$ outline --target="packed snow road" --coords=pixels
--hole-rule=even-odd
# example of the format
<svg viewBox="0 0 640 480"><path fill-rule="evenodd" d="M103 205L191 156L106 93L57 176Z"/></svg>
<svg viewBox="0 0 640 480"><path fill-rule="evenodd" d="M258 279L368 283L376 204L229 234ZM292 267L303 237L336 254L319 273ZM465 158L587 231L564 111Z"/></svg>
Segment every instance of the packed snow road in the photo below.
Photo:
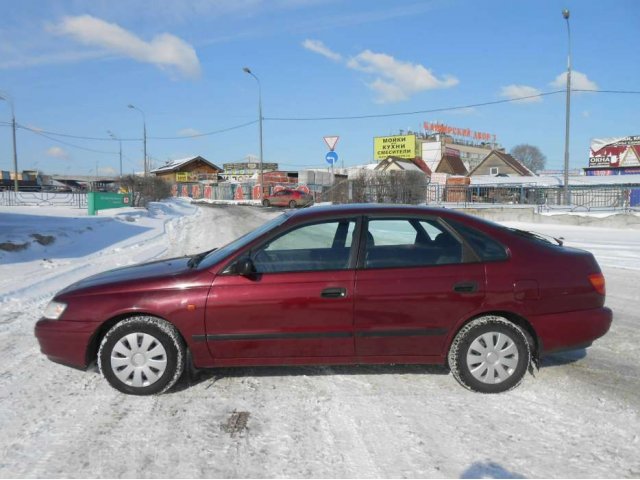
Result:
<svg viewBox="0 0 640 480"><path fill-rule="evenodd" d="M561 231L569 243L593 250L607 276L607 303L614 311L613 329L589 349L549 357L533 378L529 375L518 389L501 395L476 395L459 386L445 368L421 366L303 367L235 368L204 372L191 379L185 378L172 393L153 397L131 397L115 391L95 371L83 372L54 364L39 353L32 329L48 299L60 288L88 274L137 261L194 253L221 245L278 213L254 207L199 207L180 204L165 206L156 216L167 219L160 233L152 228L113 239L111 245L63 258L24 258L19 262L0 257L0 477L498 477L640 477L640 363L638 357L640 313L636 307L640 254L639 230L568 227ZM551 233L563 227L538 224L530 228ZM83 231L101 236L98 223Z"/></svg>

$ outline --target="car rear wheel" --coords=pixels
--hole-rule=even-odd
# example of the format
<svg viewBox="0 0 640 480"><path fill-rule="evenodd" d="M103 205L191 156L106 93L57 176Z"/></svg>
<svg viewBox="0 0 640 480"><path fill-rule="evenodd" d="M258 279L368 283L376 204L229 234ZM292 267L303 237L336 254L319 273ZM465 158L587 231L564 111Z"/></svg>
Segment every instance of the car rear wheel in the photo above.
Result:
<svg viewBox="0 0 640 480"><path fill-rule="evenodd" d="M498 393L507 391L519 385L523 379L530 361L531 356L529 343L523 331L516 325L504 318L496 316L483 316L472 321L461 329L453 340L448 356L449 366L454 377L462 385L470 390L485 393Z"/></svg>
<svg viewBox="0 0 640 480"><path fill-rule="evenodd" d="M270 205L270 201L267 199L263 199L262 204L265 207L269 207Z"/></svg>
<svg viewBox="0 0 640 480"><path fill-rule="evenodd" d="M289 208L296 208L297 205L296 201L292 200L291 200L288 205L289 205Z"/></svg>
<svg viewBox="0 0 640 480"><path fill-rule="evenodd" d="M101 343L98 354L98 363L100 371L112 386L123 393L139 395L147 395L165 392L173 386L182 374L185 362L185 349L178 333L174 326L159 318L148 316L137 316L121 321L108 331Z"/></svg>

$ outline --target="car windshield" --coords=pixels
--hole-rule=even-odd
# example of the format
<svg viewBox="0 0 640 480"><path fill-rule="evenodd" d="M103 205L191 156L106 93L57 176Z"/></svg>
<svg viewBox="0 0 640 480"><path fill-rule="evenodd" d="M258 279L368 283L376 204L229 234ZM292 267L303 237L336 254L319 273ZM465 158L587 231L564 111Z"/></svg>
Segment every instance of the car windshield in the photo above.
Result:
<svg viewBox="0 0 640 480"><path fill-rule="evenodd" d="M291 216L291 212L285 212L255 229L219 248L211 251L199 261L192 264L194 268L197 267L201 269L209 268L222 260L237 250L247 245L260 236L272 229L282 224Z"/></svg>

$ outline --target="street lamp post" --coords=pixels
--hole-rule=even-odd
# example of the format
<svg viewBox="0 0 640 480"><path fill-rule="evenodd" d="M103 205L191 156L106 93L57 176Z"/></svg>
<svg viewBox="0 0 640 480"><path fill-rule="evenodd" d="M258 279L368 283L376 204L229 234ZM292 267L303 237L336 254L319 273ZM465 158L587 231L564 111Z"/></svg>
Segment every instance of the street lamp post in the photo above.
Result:
<svg viewBox="0 0 640 480"><path fill-rule="evenodd" d="M147 144L146 121L146 117L144 112L139 108L129 103L128 108L137 110L142 114L143 120L143 140L144 162L144 176L147 177L149 172L148 172L147 149Z"/></svg>
<svg viewBox="0 0 640 480"><path fill-rule="evenodd" d="M5 100L10 105L12 118L12 129L13 151L14 180L14 187L16 194L19 190L18 177L17 154L16 137L16 125L14 105L12 99L5 93L0 94L0 100Z"/></svg>
<svg viewBox="0 0 640 480"><path fill-rule="evenodd" d="M119 138L112 132L108 130L107 132L114 140L118 140L119 142L119 174L121 178L123 174L122 167L122 140Z"/></svg>
<svg viewBox="0 0 640 480"><path fill-rule="evenodd" d="M262 107L261 90L261 86L260 82L258 78L248 67L244 67L243 70L246 73L252 76L257 82L258 86L259 100L258 104L259 116L259 147L260 151L259 166L259 174L261 197L262 199L264 196L265 188L264 184L263 167L263 120Z"/></svg>
<svg viewBox="0 0 640 480"><path fill-rule="evenodd" d="M566 20L568 39L568 51L567 70L566 93L566 115L565 138L564 167L564 200L566 205L570 205L569 174L569 149L570 127L570 109L571 87L571 45L570 24L569 22L570 12L567 8L562 11L563 18Z"/></svg>

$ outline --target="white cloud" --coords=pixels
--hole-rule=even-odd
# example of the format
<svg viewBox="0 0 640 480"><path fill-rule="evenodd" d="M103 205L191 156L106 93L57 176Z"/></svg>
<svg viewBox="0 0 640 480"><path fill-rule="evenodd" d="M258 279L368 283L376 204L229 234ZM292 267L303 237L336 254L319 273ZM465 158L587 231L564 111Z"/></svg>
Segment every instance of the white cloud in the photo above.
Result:
<svg viewBox="0 0 640 480"><path fill-rule="evenodd" d="M56 146L52 146L45 152L48 156L56 158L65 160L69 159L69 154L67 151L60 147Z"/></svg>
<svg viewBox="0 0 640 480"><path fill-rule="evenodd" d="M302 44L303 47L311 51L319 54L334 61L338 62L342 60L342 56L326 47L322 41L316 40L306 39Z"/></svg>
<svg viewBox="0 0 640 480"><path fill-rule="evenodd" d="M192 128L186 128L178 131L177 134L180 136L186 136L184 137L200 135L203 133L196 129Z"/></svg>
<svg viewBox="0 0 640 480"><path fill-rule="evenodd" d="M380 103L388 103L406 100L411 96L422 91L436 89L453 87L459 83L458 79L448 74L439 79L428 69L422 65L398 60L390 55L365 50L348 61L347 66L352 69L371 74L377 77L367 85L378 94L376 101Z"/></svg>
<svg viewBox="0 0 640 480"><path fill-rule="evenodd" d="M542 102L542 97L535 95L540 95L542 92L538 89L534 87L523 85L517 85L514 84L502 87L500 95L512 100L517 100L518 103L537 103ZM522 98L524 97L532 97L530 98Z"/></svg>
<svg viewBox="0 0 640 480"><path fill-rule="evenodd" d="M156 36L148 42L117 25L89 15L66 17L58 24L50 28L52 32L62 35L69 36L86 45L98 46L109 52L131 58L141 62L150 63L162 69L178 72L187 77L195 78L200 76L201 68L194 48L183 40L171 34L165 33Z"/></svg>
<svg viewBox="0 0 640 480"><path fill-rule="evenodd" d="M588 78L586 74L573 70L571 77L571 90L598 90L599 88L597 84ZM567 72L564 72L558 75L554 81L549 84L552 86L560 89L562 88L566 88L566 82Z"/></svg>
<svg viewBox="0 0 640 480"><path fill-rule="evenodd" d="M422 91L443 88L449 88L458 84L460 80L450 75L445 75L441 78L437 78L431 71L422 65L398 60L390 55L365 50L346 61L342 55L328 48L322 41L307 39L301 44L304 48L337 62L343 63L351 69L371 74L373 78L367 85L377 93L376 103L387 103L403 101L408 99L413 95Z"/></svg>

